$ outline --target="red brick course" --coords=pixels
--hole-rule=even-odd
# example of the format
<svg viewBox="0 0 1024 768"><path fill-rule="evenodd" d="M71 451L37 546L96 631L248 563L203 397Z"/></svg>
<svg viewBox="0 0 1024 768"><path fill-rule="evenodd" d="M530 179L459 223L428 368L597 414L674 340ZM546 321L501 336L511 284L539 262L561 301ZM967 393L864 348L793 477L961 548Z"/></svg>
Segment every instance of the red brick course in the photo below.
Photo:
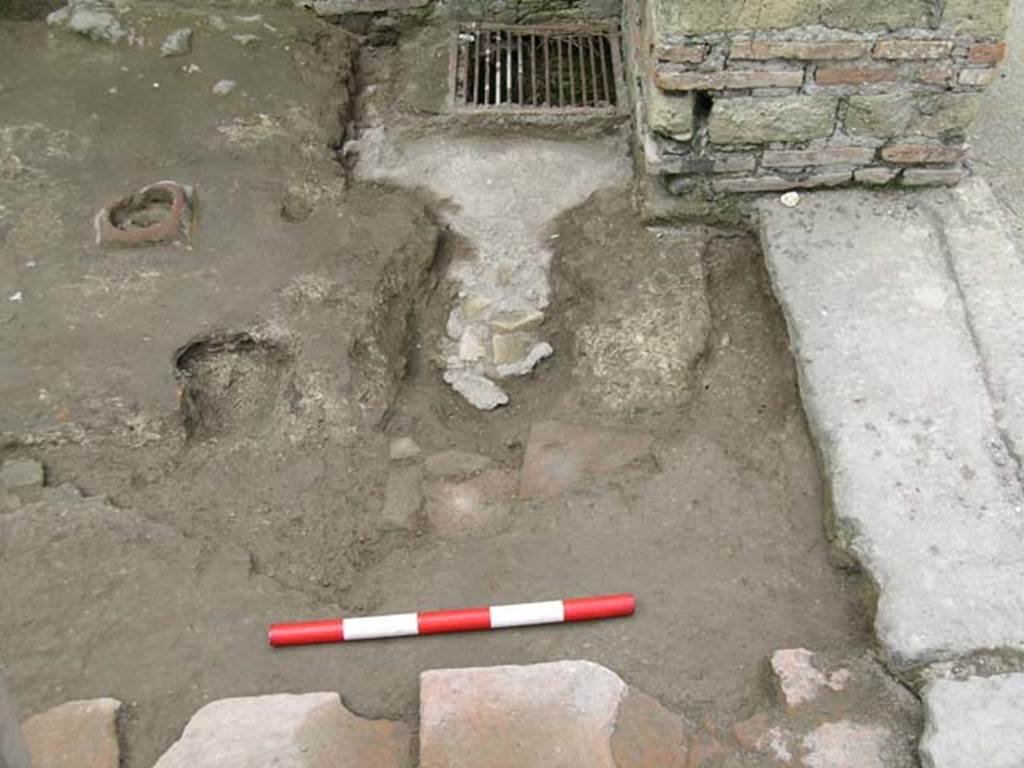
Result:
<svg viewBox="0 0 1024 768"><path fill-rule="evenodd" d="M995 43L981 43L971 46L968 51L968 61L974 64L995 64L1001 61L1005 58L1007 51L1007 45L1005 41Z"/></svg>

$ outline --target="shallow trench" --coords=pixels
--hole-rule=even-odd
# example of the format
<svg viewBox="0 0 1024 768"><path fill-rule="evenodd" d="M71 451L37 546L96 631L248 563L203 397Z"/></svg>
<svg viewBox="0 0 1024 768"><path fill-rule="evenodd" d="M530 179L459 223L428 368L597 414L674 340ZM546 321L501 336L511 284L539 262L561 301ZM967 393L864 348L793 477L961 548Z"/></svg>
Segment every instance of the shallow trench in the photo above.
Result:
<svg viewBox="0 0 1024 768"><path fill-rule="evenodd" d="M324 427L329 409L307 407L320 394L312 374L331 327L366 328L367 303L331 291L285 316L290 332L271 342L250 329L182 347L176 359L185 376L184 424L142 447L113 436L77 444L7 447L4 455L31 454L46 462L49 485L68 482L111 500L127 520L119 526L100 522L75 537L50 539L45 516L19 517L20 535L60 556L96 605L75 615L63 646L39 652L26 637L5 637L3 649L22 703L32 712L70 698L110 694L125 700L125 765L144 768L166 749L198 706L212 698L283 691L339 690L353 712L417 722L417 674L424 669L584 658L603 664L691 721L735 722L773 701L763 660L778 648L804 646L837 658L857 657L869 647L868 593L856 574L833 566L824 529L821 479L801 408L784 326L768 287L757 242L749 234L700 227L648 228L631 206L628 186L601 190L552 222L551 306L542 329L556 352L530 375L508 383L511 404L488 414L474 410L442 382L437 351L454 294L437 269L478 255L473 241L455 226L438 237L436 254L419 241L373 257L407 259L414 276L398 285L389 272L370 288L397 330L360 366L358 338L323 365L352 368L330 385L346 405L347 431ZM640 611L626 621L274 652L265 647L263 629L269 620L462 606L627 590L637 593ZM645 437L644 455L608 471L593 471L551 494L524 490L523 467L536 426ZM4 621L21 635L33 626L66 623L70 600L36 572L33 552L7 547ZM395 204L390 220L350 201L367 191L355 184L342 204L354 232L392 226L403 214L421 234L437 220L406 192L374 191ZM390 475L412 466L421 478L412 516L397 523L384 518ZM446 492L473 483L478 509L495 512L481 527L445 523ZM430 458L452 448L478 457L452 471L438 470ZM421 453L397 463L387 456L391 439L409 437ZM131 586L110 577L111 552L137 577ZM298 251L308 229L290 232ZM107 642L112 619L117 623L117 643ZM256 310L252 329L268 319Z"/></svg>

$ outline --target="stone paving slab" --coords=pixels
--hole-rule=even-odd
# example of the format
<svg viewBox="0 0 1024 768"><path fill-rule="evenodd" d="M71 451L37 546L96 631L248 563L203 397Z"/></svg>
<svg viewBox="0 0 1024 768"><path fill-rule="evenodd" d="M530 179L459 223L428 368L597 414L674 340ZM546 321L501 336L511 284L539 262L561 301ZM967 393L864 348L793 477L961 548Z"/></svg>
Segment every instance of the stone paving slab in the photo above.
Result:
<svg viewBox="0 0 1024 768"><path fill-rule="evenodd" d="M922 197L936 224L944 222L943 231L950 267L959 285L968 314L968 326L981 353L984 375L994 402L996 422L1019 463L1024 450L1024 392L1020 389L1024 381L1024 325L1020 321L1021 300L1024 296L1024 259L1015 245L1011 229L1003 211L988 184L975 177L954 190L925 193Z"/></svg>
<svg viewBox="0 0 1024 768"><path fill-rule="evenodd" d="M117 719L122 703L112 697L89 700L67 702L30 718L21 726L34 768L117 768L120 764L120 750L117 733Z"/></svg>
<svg viewBox="0 0 1024 768"><path fill-rule="evenodd" d="M860 561L878 588L876 633L894 669L907 669L984 650L1024 651L1024 503L1012 450L1013 384L1021 371L1001 333L1012 329L1012 307L1024 305L1021 266L1006 235L975 218L989 207L985 185L975 182L954 191L923 196L848 191L806 196L791 210L772 197L760 204L763 244L774 289L786 317L801 382L802 397L831 491L833 523L838 542Z"/></svg>
<svg viewBox="0 0 1024 768"><path fill-rule="evenodd" d="M1008 674L984 678L973 677L963 681L939 680L926 688L923 695L928 723L920 748L922 762L925 768L1018 768L1024 765L1024 674Z"/></svg>

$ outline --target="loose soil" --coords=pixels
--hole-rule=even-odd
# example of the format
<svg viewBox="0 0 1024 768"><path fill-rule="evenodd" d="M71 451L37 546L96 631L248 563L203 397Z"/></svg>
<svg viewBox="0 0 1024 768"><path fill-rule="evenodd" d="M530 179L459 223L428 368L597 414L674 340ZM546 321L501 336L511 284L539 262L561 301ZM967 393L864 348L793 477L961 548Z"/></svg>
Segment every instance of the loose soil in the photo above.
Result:
<svg viewBox="0 0 1024 768"><path fill-rule="evenodd" d="M70 699L111 695L126 701L125 765L149 767L204 701L268 692L336 690L357 713L416 721L418 672L429 668L585 658L597 661L692 720L732 721L763 706L769 695L763 659L776 648L800 645L831 654L860 653L870 637L858 580L831 565L822 522L824 500L781 319L768 289L756 241L747 234L701 228L662 230L644 228L625 189L605 190L551 224L557 243L547 333L557 352L530 377L509 383L512 404L492 413L477 412L442 382L434 354L452 296L445 265L474 255L472 243L437 224L432 202L406 190L347 183L329 148L340 144L319 107L345 78L325 65L318 80L298 73L347 47L300 13L271 19L281 38L245 51L198 16L197 61L207 80L238 76L243 94L226 102L149 49L111 48L50 34L38 23L8 24L0 56L0 152L0 283L26 298L1 310L2 457L35 457L46 464L48 489L6 495L0 508L0 662L25 715ZM652 435L653 459L546 500L514 500L501 528L484 536L444 536L424 521L397 530L382 521L390 437L411 436L427 454L449 448L482 454L511 475L520 469L532 424L550 421ZM618 408L594 400L602 385L580 362L576 335L583 323L615 322L602 285L626 294L651 254L665 254L665 237L682 263L697 269L711 325L703 348L679 383L679 397ZM277 620L506 602L628 590L639 596L637 616L615 622L287 650L266 647L265 624ZM107 254L90 245L90 216L103 199L163 177L197 185L200 217L190 248L165 246ZM149 38L181 25L180 17L154 15ZM135 99L111 99L110 88L138 93Z"/></svg>

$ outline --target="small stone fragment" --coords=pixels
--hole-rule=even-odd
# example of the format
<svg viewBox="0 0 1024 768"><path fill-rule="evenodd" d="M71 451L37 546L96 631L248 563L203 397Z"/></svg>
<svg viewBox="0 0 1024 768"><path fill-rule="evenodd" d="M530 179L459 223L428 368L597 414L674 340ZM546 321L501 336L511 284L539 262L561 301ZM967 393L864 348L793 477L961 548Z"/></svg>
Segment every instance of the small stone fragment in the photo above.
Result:
<svg viewBox="0 0 1024 768"><path fill-rule="evenodd" d="M264 768L271 764L278 768L314 768L331 765L372 766L376 768L406 768L409 764L409 730L404 724L383 720L368 720L353 715L343 706L337 693L282 694L226 699L210 703L199 710L186 725L181 737L157 762L155 768Z"/></svg>
<svg viewBox="0 0 1024 768"><path fill-rule="evenodd" d="M382 520L386 525L406 529L416 528L417 518L423 503L421 490L422 470L418 464L412 465L395 465L390 469L387 482Z"/></svg>
<svg viewBox="0 0 1024 768"><path fill-rule="evenodd" d="M487 358L487 347L478 330L474 327L470 327L465 329L460 338L458 351L459 359L466 362L471 362Z"/></svg>
<svg viewBox="0 0 1024 768"><path fill-rule="evenodd" d="M531 348L525 357L510 363L502 365L497 365L496 370L498 376L502 378L513 376L522 376L533 370L540 361L545 359L553 354L553 349L548 342L539 342Z"/></svg>
<svg viewBox="0 0 1024 768"><path fill-rule="evenodd" d="M31 487L39 487L43 485L45 473L43 463L33 459L7 459L0 467L0 487L12 489Z"/></svg>
<svg viewBox="0 0 1024 768"><path fill-rule="evenodd" d="M805 648L777 650L771 657L771 666L784 702L788 709L793 709L816 698L823 687L831 687L829 678L815 666L815 655ZM839 678L834 684L841 688L845 678Z"/></svg>
<svg viewBox="0 0 1024 768"><path fill-rule="evenodd" d="M544 315L541 311L524 311L522 312L512 312L499 314L489 320L490 327L496 331L510 333L531 331L543 323Z"/></svg>
<svg viewBox="0 0 1024 768"><path fill-rule="evenodd" d="M525 357L529 351L533 340L530 335L523 333L497 333L492 336L492 358L494 363L500 366L515 362Z"/></svg>
<svg viewBox="0 0 1024 768"><path fill-rule="evenodd" d="M235 34L231 37L242 46L248 46L254 44L260 40L259 36L252 34Z"/></svg>
<svg viewBox="0 0 1024 768"><path fill-rule="evenodd" d="M508 395L489 379L482 375L464 370L449 370L444 373L444 380L449 384L473 406L481 410L491 410L509 402Z"/></svg>
<svg viewBox="0 0 1024 768"><path fill-rule="evenodd" d="M237 84L235 81L228 79L222 79L213 85L212 92L216 95L226 95L231 93L235 88Z"/></svg>
<svg viewBox="0 0 1024 768"><path fill-rule="evenodd" d="M786 207L793 208L799 204L800 200L800 193L793 191L784 193L780 198L780 203Z"/></svg>
<svg viewBox="0 0 1024 768"><path fill-rule="evenodd" d="M160 53L161 57L172 57L184 55L190 52L192 47L192 42L193 30L189 28L182 28L172 32L166 37L161 46Z"/></svg>
<svg viewBox="0 0 1024 768"><path fill-rule="evenodd" d="M68 702L30 718L22 726L25 742L31 757L33 768L118 768L120 757L116 724L121 702L111 698Z"/></svg>
<svg viewBox="0 0 1024 768"><path fill-rule="evenodd" d="M406 436L396 437L391 439L389 447L389 456L392 461L399 461L414 458L420 454L421 450L419 446L413 438Z"/></svg>

